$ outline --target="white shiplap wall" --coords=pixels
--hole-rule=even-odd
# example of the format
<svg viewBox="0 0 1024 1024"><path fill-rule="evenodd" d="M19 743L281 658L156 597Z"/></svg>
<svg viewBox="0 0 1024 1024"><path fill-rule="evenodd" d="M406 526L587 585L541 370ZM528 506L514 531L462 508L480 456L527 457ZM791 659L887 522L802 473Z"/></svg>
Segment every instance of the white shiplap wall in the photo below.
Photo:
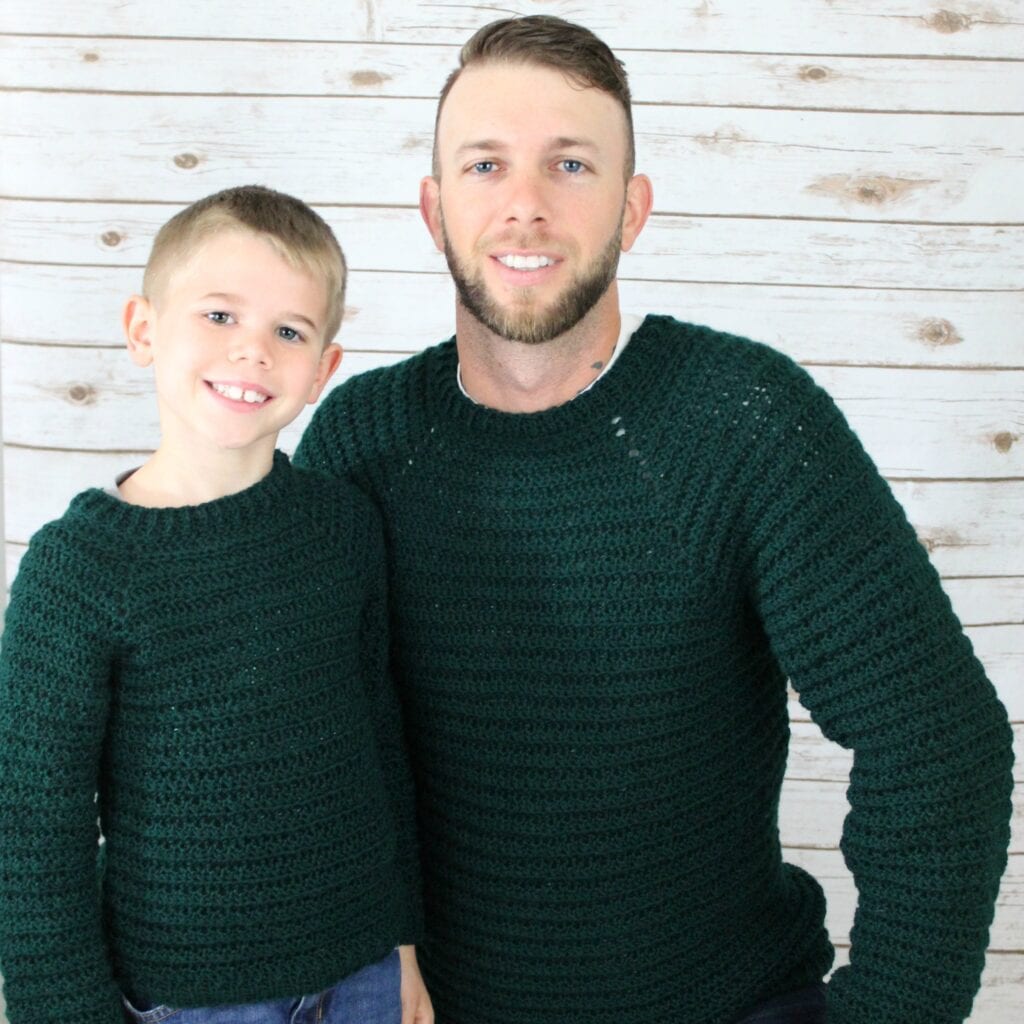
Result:
<svg viewBox="0 0 1024 1024"><path fill-rule="evenodd" d="M352 266L342 377L399 358L451 333L452 287L415 210L418 178L428 169L434 99L462 41L481 24L509 13L557 13L595 28L626 61L635 91L639 165L655 180L656 214L622 269L625 308L666 312L768 341L800 360L836 397L906 507L1014 721L1019 761L1024 761L1024 128L1024 0L688 0L668 6L606 0L486 3L343 0L209 2L6 0L0 9L0 335L2 342L4 513L8 581L33 530L62 511L71 495L138 461L158 440L149 382L123 355L118 325L120 303L138 285L152 233L178 207L217 188L253 180L296 193L316 205L338 232ZM829 892L829 927L844 957L856 894L837 848L849 759L825 741L794 702L794 735L782 808L787 857L816 873ZM1013 844L973 1024L1015 1022L1024 1003L1024 800L1017 796ZM292 448L302 424L284 438Z"/></svg>

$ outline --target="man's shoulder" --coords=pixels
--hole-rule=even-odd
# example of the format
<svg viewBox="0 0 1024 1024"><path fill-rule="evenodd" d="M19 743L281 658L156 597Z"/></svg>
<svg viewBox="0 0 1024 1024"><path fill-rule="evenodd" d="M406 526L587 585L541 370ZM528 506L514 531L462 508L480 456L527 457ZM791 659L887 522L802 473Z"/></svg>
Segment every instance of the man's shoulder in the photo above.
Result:
<svg viewBox="0 0 1024 1024"><path fill-rule="evenodd" d="M420 387L436 373L443 372L442 368L456 361L454 339L451 338L398 361L353 375L333 388L321 403L321 408L336 411L344 409L357 409L366 404L392 400L407 401Z"/></svg>
<svg viewBox="0 0 1024 1024"><path fill-rule="evenodd" d="M687 364L686 379L699 381L719 392L730 383L741 388L775 385L792 386L813 385L808 373L786 353L767 343L705 325L678 320L670 315L648 314L637 333L659 349L658 358L669 357Z"/></svg>

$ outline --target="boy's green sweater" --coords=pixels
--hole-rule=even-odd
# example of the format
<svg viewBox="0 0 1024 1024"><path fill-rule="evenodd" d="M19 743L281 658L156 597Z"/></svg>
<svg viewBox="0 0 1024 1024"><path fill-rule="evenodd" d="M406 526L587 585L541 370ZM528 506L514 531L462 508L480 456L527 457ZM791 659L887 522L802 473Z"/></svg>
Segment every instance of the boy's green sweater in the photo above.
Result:
<svg viewBox="0 0 1024 1024"><path fill-rule="evenodd" d="M398 678L417 783L427 922L422 961L441 1024L727 1024L762 999L818 981L832 963L821 888L807 873L783 862L776 821L787 746L787 675L826 736L856 752L841 847L861 892L849 966L835 972L828 989L830 1024L962 1021L977 988L1008 837L1011 741L1007 718L903 513L831 400L794 363L769 348L662 317L648 317L608 374L578 399L541 413L509 415L475 405L459 392L452 341L399 364L355 378L329 395L302 442L297 460L358 482L382 508L389 551Z"/></svg>
<svg viewBox="0 0 1024 1024"><path fill-rule="evenodd" d="M418 913L411 791L401 745L398 706L388 679L386 585L379 515L355 488L298 471L278 452L270 474L250 489L203 505L173 509L137 508L99 489L80 493L64 516L34 536L14 583L0 662L0 955L10 1024L123 1024L120 990L141 1001L178 1007L251 1002L318 992L418 935ZM98 819L104 839L97 857Z"/></svg>

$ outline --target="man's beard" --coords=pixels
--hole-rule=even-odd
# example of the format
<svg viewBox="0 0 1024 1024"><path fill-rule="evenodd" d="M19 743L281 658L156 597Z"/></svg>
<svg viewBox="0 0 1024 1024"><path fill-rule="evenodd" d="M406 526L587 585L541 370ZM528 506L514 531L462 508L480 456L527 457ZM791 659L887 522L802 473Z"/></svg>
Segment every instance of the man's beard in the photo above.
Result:
<svg viewBox="0 0 1024 1024"><path fill-rule="evenodd" d="M442 218L441 225L445 256L462 305L485 327L499 337L527 344L540 344L560 336L578 324L598 302L615 279L621 250L621 223L601 253L569 283L548 308L537 308L531 303L518 306L515 302L507 309L499 305L488 291L482 275L474 272L461 262L451 246ZM529 244L516 248L532 248ZM523 298L529 298L525 288Z"/></svg>

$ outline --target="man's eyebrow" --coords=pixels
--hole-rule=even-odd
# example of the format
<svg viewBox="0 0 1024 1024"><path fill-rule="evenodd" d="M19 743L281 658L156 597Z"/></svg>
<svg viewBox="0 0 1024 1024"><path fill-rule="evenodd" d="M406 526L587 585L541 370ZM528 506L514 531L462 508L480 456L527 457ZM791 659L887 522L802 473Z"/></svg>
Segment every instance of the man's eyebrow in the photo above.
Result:
<svg viewBox="0 0 1024 1024"><path fill-rule="evenodd" d="M471 151L483 151L487 150L494 151L503 150L508 148L506 144L494 139L485 139L464 143L457 148L456 153L460 154Z"/></svg>
<svg viewBox="0 0 1024 1024"><path fill-rule="evenodd" d="M230 303L237 304L244 303L244 299L240 296L231 293L217 292L211 292L201 297L200 301L206 301L212 299L217 299L226 301ZM286 312L281 315L281 319L300 321L306 324L314 331L318 329L317 323L304 314L296 312Z"/></svg>
<svg viewBox="0 0 1024 1024"><path fill-rule="evenodd" d="M549 140L545 145L548 150L579 148L584 148L597 151L599 147L595 142L585 137L559 136ZM496 139L483 139L467 142L457 147L456 154L462 154L467 152L484 151L501 152L510 149L509 144Z"/></svg>
<svg viewBox="0 0 1024 1024"><path fill-rule="evenodd" d="M563 136L552 139L549 148L554 149L561 149L584 148L594 150L599 148L596 143L589 139L582 137L569 137Z"/></svg>

